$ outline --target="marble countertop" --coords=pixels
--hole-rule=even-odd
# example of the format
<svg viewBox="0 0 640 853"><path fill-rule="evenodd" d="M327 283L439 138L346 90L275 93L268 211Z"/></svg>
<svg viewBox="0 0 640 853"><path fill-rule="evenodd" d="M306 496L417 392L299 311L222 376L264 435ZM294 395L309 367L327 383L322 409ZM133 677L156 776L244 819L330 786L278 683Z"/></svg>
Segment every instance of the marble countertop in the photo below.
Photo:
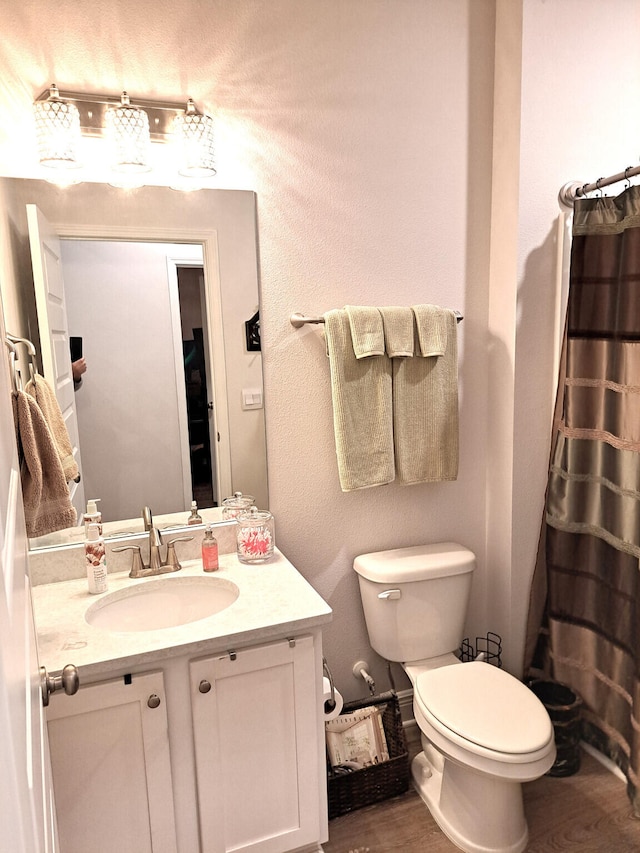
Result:
<svg viewBox="0 0 640 853"><path fill-rule="evenodd" d="M51 675L58 674L66 664L73 664L78 668L81 680L149 664L168 656L208 654L269 641L321 627L331 620L331 608L286 558L277 550L274 559L264 564L246 565L239 562L235 553L220 555L220 570L211 574L203 573L200 560L185 561L181 571L160 576L163 580L182 577L224 578L238 585L240 595L228 608L212 616L179 626L157 630L117 632L92 626L85 619L86 609L102 597L135 584L153 583L158 578L130 579L127 572L109 573L109 590L101 596L88 593L86 578L33 586L32 591L40 662Z"/></svg>

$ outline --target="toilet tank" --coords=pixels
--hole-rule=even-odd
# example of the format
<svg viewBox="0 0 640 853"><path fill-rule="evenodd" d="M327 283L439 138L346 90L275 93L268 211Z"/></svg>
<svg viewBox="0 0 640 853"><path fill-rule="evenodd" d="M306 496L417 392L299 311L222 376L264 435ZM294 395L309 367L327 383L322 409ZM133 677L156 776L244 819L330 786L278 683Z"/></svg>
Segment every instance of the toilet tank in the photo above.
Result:
<svg viewBox="0 0 640 853"><path fill-rule="evenodd" d="M404 662L421 660L455 652L461 645L475 559L475 554L457 543L445 542L365 554L355 558L354 568L359 577L360 591L369 638L372 648L387 660Z"/></svg>

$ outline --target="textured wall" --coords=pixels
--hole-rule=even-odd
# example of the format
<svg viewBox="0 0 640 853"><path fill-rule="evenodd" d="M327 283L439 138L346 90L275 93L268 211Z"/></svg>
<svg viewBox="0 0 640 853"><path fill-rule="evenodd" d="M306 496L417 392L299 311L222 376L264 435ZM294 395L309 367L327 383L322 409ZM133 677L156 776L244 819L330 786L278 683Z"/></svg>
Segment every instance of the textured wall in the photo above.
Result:
<svg viewBox="0 0 640 853"><path fill-rule="evenodd" d="M637 0L606 4L593 0L345 0L219 0L215 2L59 2L53 19L45 0L4 3L0 69L0 173L33 176L32 152L7 124L28 127L30 99L53 79L62 87L172 98L190 95L217 117L219 173L213 184L257 191L270 489L279 545L335 609L334 623L326 632L326 652L340 688L348 698L362 691L351 675L351 663L368 657L381 688L387 687L384 667L368 647L351 560L359 552L451 537L476 550L479 560L469 621L469 631L501 630L513 669L517 663L544 488L552 376L552 340L557 186L573 176L595 179L611 143L625 160L636 159L637 122L632 117L639 76L632 37L637 30ZM314 327L295 332L287 320L293 310L315 314L346 304L410 304L427 300L460 309L461 466L457 483L404 488L396 485L343 495L337 483L327 361L321 333ZM517 221L509 236L491 232L493 152L499 157L509 114L493 108L495 15L523 6L523 37L516 20L495 79L521 78L523 100L512 108L517 156L505 179ZM502 240L512 241L513 272L495 284L491 265ZM614 130L599 122L596 102L609 104L622 126ZM488 440L499 423L501 442Z"/></svg>

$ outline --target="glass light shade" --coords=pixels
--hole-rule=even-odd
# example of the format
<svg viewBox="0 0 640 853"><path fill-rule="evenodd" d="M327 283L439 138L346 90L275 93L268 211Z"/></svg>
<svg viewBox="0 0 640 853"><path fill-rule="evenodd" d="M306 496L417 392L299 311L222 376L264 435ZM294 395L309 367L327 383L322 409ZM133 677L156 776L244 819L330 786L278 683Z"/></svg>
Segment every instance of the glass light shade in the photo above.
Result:
<svg viewBox="0 0 640 853"><path fill-rule="evenodd" d="M145 172L150 170L149 158L150 146L149 120L146 112L141 108L131 105L127 93L123 91L120 105L107 109L105 116L105 132L111 147L111 166L114 171L128 173Z"/></svg>
<svg viewBox="0 0 640 853"><path fill-rule="evenodd" d="M61 99L57 87L53 84L50 88L50 94L48 100L35 102L33 106L38 150L41 165L58 169L80 168L81 164L78 159L78 148L81 136L79 111L76 106Z"/></svg>
<svg viewBox="0 0 640 853"><path fill-rule="evenodd" d="M214 145L213 122L212 117L198 113L193 100L189 98L184 114L176 117L173 127L174 137L179 164L178 171L180 175L191 178L212 176L216 174L214 162Z"/></svg>

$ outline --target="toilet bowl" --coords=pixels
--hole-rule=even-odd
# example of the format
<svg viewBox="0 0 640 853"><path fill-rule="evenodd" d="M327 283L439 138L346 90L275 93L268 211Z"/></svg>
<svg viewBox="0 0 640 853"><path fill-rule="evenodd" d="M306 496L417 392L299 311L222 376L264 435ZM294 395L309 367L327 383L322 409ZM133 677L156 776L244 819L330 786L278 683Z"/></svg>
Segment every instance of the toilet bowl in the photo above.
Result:
<svg viewBox="0 0 640 853"><path fill-rule="evenodd" d="M423 751L412 761L412 775L415 787L441 828L455 844L468 853L519 853L527 848L528 831L523 807L521 784L538 778L549 770L556 758L553 729L545 709L530 690L509 674L487 663L477 662L462 664L426 669L414 664L405 667L414 687L414 715L421 732Z"/></svg>
<svg viewBox="0 0 640 853"><path fill-rule="evenodd" d="M549 715L539 699L515 677L486 662L461 663L454 653L460 645L475 558L471 551L455 543L440 543L362 555L355 559L370 644L382 657L401 662L412 684L414 716L421 732L423 751L413 759L411 771L415 787L443 832L465 853L523 853L529 836L522 801L522 783L538 778L549 770L555 759L554 731Z"/></svg>

